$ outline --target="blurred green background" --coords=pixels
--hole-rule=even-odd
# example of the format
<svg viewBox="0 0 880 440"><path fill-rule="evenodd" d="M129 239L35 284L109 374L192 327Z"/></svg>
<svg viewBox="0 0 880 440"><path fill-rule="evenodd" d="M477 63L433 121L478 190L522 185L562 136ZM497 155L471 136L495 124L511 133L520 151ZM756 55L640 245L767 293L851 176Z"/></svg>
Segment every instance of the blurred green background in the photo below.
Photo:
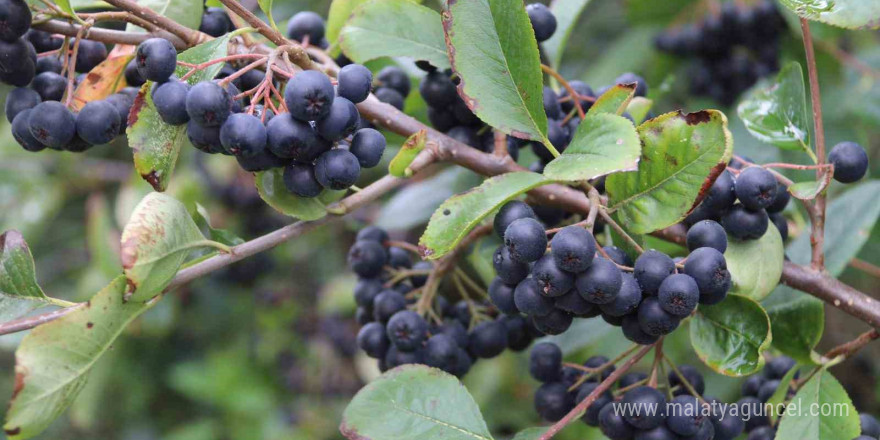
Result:
<svg viewBox="0 0 880 440"><path fill-rule="evenodd" d="M345 254L358 228L369 221L387 227L395 238L416 241L430 213L447 197L477 184L480 178L464 169L438 168L382 201L330 225L177 290L134 323L95 369L85 390L75 403L40 439L200 440L219 439L340 439L337 428L344 406L364 383L377 374L374 363L356 352L352 274L346 269ZM38 279L48 294L68 300L85 300L120 272L116 250L120 231L133 207L150 188L132 172L130 152L123 140L79 154L53 152L26 153L13 140L4 116L0 130L0 228L21 230L36 259ZM705 8L690 0L592 0L572 33L560 70L566 78L586 80L595 89L628 70L644 75L651 86L655 113L720 107L716 102L687 96L686 62L653 50L653 35L672 24L695 21ZM880 37L876 31L843 31L814 23L815 37L822 41L817 52L829 146L846 139L861 142L868 150L874 176L880 169ZM177 167L169 192L194 210L196 201L206 207L216 225L248 240L290 222L260 201L251 178L226 157L208 156L186 148ZM540 422L530 403L536 384L528 375L524 354L507 353L496 359L479 363L464 380L499 439ZM878 413L878 346L873 346L834 370L860 410ZM599 319L580 322L563 337L569 360L584 361L592 352L613 356L627 345L620 334ZM808 158L763 144L750 137L732 109L725 108L735 140L735 152L761 162L803 162ZM829 307L822 349L844 342L865 330L865 325ZM23 334L0 337L0 396L11 396L15 348ZM275 1L275 17L280 23L295 12L309 9L326 15L330 1ZM738 397L739 380L708 373L708 394L731 400ZM880 297L880 282L851 267L842 274L844 281L875 297ZM665 345L678 363L697 364L683 329ZM782 61L805 59L797 26L782 39ZM880 229L876 228L857 258L880 266ZM869 66L868 72L841 63L824 45L842 48ZM598 431L579 425L564 432L561 438L599 438ZM407 109L423 117L424 104L416 92L407 101ZM793 211L793 237L803 232L803 215ZM363 175L362 185L381 176L383 165ZM389 136L386 164L402 139ZM830 197L844 188L833 184Z"/></svg>

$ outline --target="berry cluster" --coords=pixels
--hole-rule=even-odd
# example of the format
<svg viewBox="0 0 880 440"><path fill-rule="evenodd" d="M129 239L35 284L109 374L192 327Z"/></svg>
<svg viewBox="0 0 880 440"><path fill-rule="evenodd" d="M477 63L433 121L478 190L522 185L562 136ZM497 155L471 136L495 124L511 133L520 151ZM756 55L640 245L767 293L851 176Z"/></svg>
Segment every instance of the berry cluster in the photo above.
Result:
<svg viewBox="0 0 880 440"><path fill-rule="evenodd" d="M667 402L667 394L650 385L648 374L640 373L629 373L622 375L615 385L599 395L587 408L581 420L589 426L599 427L603 434L613 440L649 439L654 440L732 440L742 433L746 425L735 411L722 412L715 398L701 396L705 388L704 378L694 367L682 365L669 373L665 385L673 398ZM530 354L530 374L542 384L534 394L534 406L539 415L547 421L558 421L594 391L615 369L613 362L603 356L590 357L583 365L565 364L560 348L552 343L539 343L534 346Z"/></svg>
<svg viewBox="0 0 880 440"><path fill-rule="evenodd" d="M722 5L720 14L708 14L699 24L686 26L678 30L665 32L657 36L655 43L659 50L695 60L689 71L691 91L696 95L707 95L725 105L733 104L741 92L752 86L758 79L778 70L779 40L785 28L785 23L773 0L763 0L752 6L739 6L737 2L726 2Z"/></svg>
<svg viewBox="0 0 880 440"><path fill-rule="evenodd" d="M357 319L362 326L357 337L358 346L369 356L377 359L381 371L405 364L418 363L435 367L460 377L467 373L475 361L495 357L508 348L515 351L525 350L540 333L524 317L503 315L492 318L487 307L464 300L452 304L444 297L437 294L427 315L429 319L413 310L416 305L418 290L424 287L428 279L428 274L434 267L432 263L425 261L413 263L407 250L388 244L388 235L384 230L370 226L360 231L348 254L349 267L359 276L353 293L358 306ZM392 278L391 273L411 270L408 276Z"/></svg>
<svg viewBox="0 0 880 440"><path fill-rule="evenodd" d="M566 331L575 317L588 318L601 315L609 324L622 327L625 337L638 344L650 344L677 328L681 320L691 314L698 304L716 304L725 298L730 287L731 280L721 248L726 248L726 237L720 237L720 242L706 242L692 251L683 265L677 265L671 257L652 249L639 256L635 263L621 250L611 245L599 250L592 233L577 224L558 229L551 241L530 206L520 201L512 201L502 206L494 220L494 230L505 242L494 253L493 262L497 277L489 289L490 299L500 311L510 315L526 314L540 332L556 335Z"/></svg>

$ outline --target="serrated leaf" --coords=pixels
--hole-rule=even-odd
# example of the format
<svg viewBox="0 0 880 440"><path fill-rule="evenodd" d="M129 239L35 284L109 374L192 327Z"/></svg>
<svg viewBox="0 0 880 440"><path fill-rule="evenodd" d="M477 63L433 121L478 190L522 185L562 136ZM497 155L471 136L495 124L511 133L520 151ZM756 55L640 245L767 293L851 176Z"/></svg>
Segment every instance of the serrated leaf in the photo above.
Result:
<svg viewBox="0 0 880 440"><path fill-rule="evenodd" d="M152 82L147 82L141 89L135 100L129 115L127 133L130 146L133 150L135 167L138 173L158 192L166 189L181 149L190 144L186 134L186 125L172 126L162 121L152 101L151 92ZM197 64L226 56L228 52L229 33L225 36L203 43L179 54L178 61ZM191 84L212 79L222 69L223 63L216 63L190 76L186 81ZM178 65L175 74L180 78L189 71L187 67Z"/></svg>
<svg viewBox="0 0 880 440"><path fill-rule="evenodd" d="M792 381L799 370L798 366L793 366L783 377L780 381L778 387L767 401L766 404L772 408L778 408L778 405L783 403L787 398ZM770 410L768 415L771 421L774 425L779 416L778 412L774 410Z"/></svg>
<svg viewBox="0 0 880 440"><path fill-rule="evenodd" d="M789 186L788 191L795 198L803 200L811 200L817 197L827 186L830 182L830 178L817 181L813 181L799 182Z"/></svg>
<svg viewBox="0 0 880 440"><path fill-rule="evenodd" d="M108 286L99 292L84 306L54 321L38 326L25 336L16 352L16 385L7 415L4 430L10 440L15 440L31 438L40 433L69 406L85 384L90 370L95 363L107 350L126 326L135 318L149 308L150 304L135 302L125 302L126 278L120 275Z"/></svg>
<svg viewBox="0 0 880 440"><path fill-rule="evenodd" d="M816 364L813 350L821 339L824 329L824 303L816 297L803 293L784 285L780 285L762 304L770 317L773 336L773 347L803 364Z"/></svg>
<svg viewBox="0 0 880 440"><path fill-rule="evenodd" d="M89 102L103 99L126 86L124 74L125 67L134 56L132 52L127 54L119 56L111 57L102 62L88 73L75 89L72 104L72 108L77 111L79 110ZM128 115L121 115L126 118Z"/></svg>
<svg viewBox="0 0 880 440"><path fill-rule="evenodd" d="M556 30L551 38L543 42L541 46L546 56L557 69L560 66L565 48L580 15L591 0L553 0L550 5L550 9L556 19L557 23Z"/></svg>
<svg viewBox="0 0 880 440"><path fill-rule="evenodd" d="M199 29L202 17L204 0L140 0L137 2L140 6L149 8L161 16L169 18L182 25L191 29ZM126 32L147 32L142 28L130 23L126 27Z"/></svg>
<svg viewBox="0 0 880 440"><path fill-rule="evenodd" d="M458 90L468 107L483 121L506 134L521 138L534 139L547 145L547 118L543 108L543 81L537 44L529 19L522 2L517 0L450 0L443 14L443 24L449 56L453 69L460 79Z"/></svg>
<svg viewBox="0 0 880 440"><path fill-rule="evenodd" d="M336 191L324 190L319 196L312 198L300 197L288 191L283 182L283 168L275 168L270 170L255 173L255 181L258 192L263 200L273 208L286 215L307 221L319 219L327 215L326 205L339 199L344 195L345 191Z"/></svg>
<svg viewBox="0 0 880 440"><path fill-rule="evenodd" d="M420 152L424 149L427 138L427 131L423 129L408 137L401 147L397 154L392 160L389 165L389 174L398 177L409 177L412 173L408 167Z"/></svg>
<svg viewBox="0 0 880 440"><path fill-rule="evenodd" d="M789 404L801 410L784 414L778 427L776 438L783 439L826 440L852 439L859 436L860 432L859 414L845 390L840 384L828 371L823 369L804 384Z"/></svg>
<svg viewBox="0 0 880 440"><path fill-rule="evenodd" d="M491 435L476 403L463 385L455 377L440 370L421 365L410 364L401 366L387 372L360 390L345 409L340 427L341 434L350 440L373 439L422 440L492 440Z"/></svg>
<svg viewBox="0 0 880 440"><path fill-rule="evenodd" d="M10 230L0 235L0 320L7 321L20 317L41 306L49 304L50 300L45 294L37 283L33 258L27 244L21 234L15 230Z"/></svg>
<svg viewBox="0 0 880 440"><path fill-rule="evenodd" d="M551 179L565 181L578 181L591 179L616 172L637 170L641 151L639 136L631 122L625 118L612 114L600 113L587 116L579 125L571 142L562 154L545 166L544 175Z"/></svg>
<svg viewBox="0 0 880 440"><path fill-rule="evenodd" d="M705 364L717 372L729 376L742 376L754 373L761 369L765 362L761 354L770 347L771 341L770 321L766 313L757 302L742 296L729 294L725 300L715 306L700 305L690 323L690 339L697 355Z"/></svg>
<svg viewBox="0 0 880 440"><path fill-rule="evenodd" d="M880 3L874 1L858 0L779 0L784 5L801 17L840 27L851 29L875 29L880 27Z"/></svg>
<svg viewBox="0 0 880 440"><path fill-rule="evenodd" d="M637 125L642 123L647 117L653 105L653 100L643 97L634 97L627 106L626 111L633 119Z"/></svg>
<svg viewBox="0 0 880 440"><path fill-rule="evenodd" d="M182 203L167 195L153 192L147 195L136 207L122 232L120 254L125 275L132 291L131 300L137 302L143 302L159 294L170 282L192 249L209 245Z"/></svg>
<svg viewBox="0 0 880 440"><path fill-rule="evenodd" d="M408 0L372 0L357 6L339 33L340 44L345 54L354 61L360 63L383 57L408 57L417 60L426 60L439 69L444 69L449 67L440 16L437 12ZM352 8L356 2L349 2Z"/></svg>
<svg viewBox="0 0 880 440"><path fill-rule="evenodd" d="M784 248L781 236L777 228L771 224L763 236L757 240L738 240L732 237L728 237L728 247L724 254L732 280L730 293L741 295L760 302L771 293L778 284L782 273L784 258Z"/></svg>
<svg viewBox="0 0 880 440"><path fill-rule="evenodd" d="M437 259L449 252L476 226L487 216L504 203L525 192L551 181L540 174L529 172L513 172L496 176L486 180L478 187L448 199L434 212L419 243L425 259Z"/></svg>
<svg viewBox="0 0 880 440"><path fill-rule="evenodd" d="M596 100L587 112L588 115L603 113L608 113L617 115L621 115L627 108L634 96L636 87L636 84L618 84L613 86L600 96Z"/></svg>
<svg viewBox="0 0 880 440"><path fill-rule="evenodd" d="M810 150L810 144L805 85L801 66L796 61L785 65L774 79L764 81L750 91L737 108L738 114L748 131L759 140L787 150Z"/></svg>
<svg viewBox="0 0 880 440"><path fill-rule="evenodd" d="M606 189L609 199L609 208L617 214L621 224L625 224L628 231L638 234L649 233L672 225L682 220L702 198L717 175L723 171L732 153L732 137L727 128L727 119L722 112L715 110L705 110L693 113L671 112L645 122L637 128L642 144L642 154L637 172L612 174L607 178Z"/></svg>
<svg viewBox="0 0 880 440"><path fill-rule="evenodd" d="M880 213L880 180L872 180L861 184L830 200L826 212L825 239L824 247L825 255L825 268L833 277L840 274L852 258L856 256L869 238ZM810 259L810 233L803 233L789 245L786 252L794 263L807 264Z"/></svg>

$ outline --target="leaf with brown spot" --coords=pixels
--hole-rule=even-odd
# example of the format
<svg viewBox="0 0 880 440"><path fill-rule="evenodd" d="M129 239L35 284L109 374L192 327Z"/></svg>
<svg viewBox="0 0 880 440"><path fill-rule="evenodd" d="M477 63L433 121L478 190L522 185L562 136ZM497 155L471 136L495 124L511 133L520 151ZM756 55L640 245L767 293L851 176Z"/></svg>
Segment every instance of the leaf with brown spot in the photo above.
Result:
<svg viewBox="0 0 880 440"><path fill-rule="evenodd" d="M72 104L73 110L78 111L89 102L103 99L118 91L126 86L124 74L125 67L133 57L134 46L125 46L129 48L128 53L119 53L119 55L114 57L109 57L89 72L81 83L75 88Z"/></svg>
<svg viewBox="0 0 880 440"><path fill-rule="evenodd" d="M595 101L588 111L588 114L609 113L611 114L622 115L632 100L634 96L636 88L636 83L630 84L618 84L613 86L600 96Z"/></svg>

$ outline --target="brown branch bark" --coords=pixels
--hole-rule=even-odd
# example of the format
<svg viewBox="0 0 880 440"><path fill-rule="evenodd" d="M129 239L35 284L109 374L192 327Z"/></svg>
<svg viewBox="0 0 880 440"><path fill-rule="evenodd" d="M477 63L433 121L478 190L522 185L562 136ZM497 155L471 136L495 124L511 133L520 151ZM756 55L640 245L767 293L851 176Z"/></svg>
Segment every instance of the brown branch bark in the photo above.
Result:
<svg viewBox="0 0 880 440"><path fill-rule="evenodd" d="M800 18L806 57L814 125L814 134L816 142L816 153L818 165L825 164L825 138L822 115L821 99L815 55L811 33L808 20ZM813 211L811 229L811 243L812 251L811 264L814 270L822 270L824 266L824 234L826 203L826 196L824 190L815 199L812 205ZM822 180L826 170L816 169L817 180Z"/></svg>
<svg viewBox="0 0 880 440"><path fill-rule="evenodd" d="M859 335L856 339L840 345L828 351L824 356L826 359L832 359L841 356L848 358L876 339L880 338L880 331L873 329Z"/></svg>
<svg viewBox="0 0 880 440"><path fill-rule="evenodd" d="M162 31L149 33L134 33L109 29L95 28L90 28L87 39L109 44L117 44L136 45L149 38L158 37L167 39L179 50L183 50L189 47L187 43L175 35L166 31ZM75 37L81 28L81 25L57 20L52 20L41 23L32 25L33 28L52 33Z"/></svg>

